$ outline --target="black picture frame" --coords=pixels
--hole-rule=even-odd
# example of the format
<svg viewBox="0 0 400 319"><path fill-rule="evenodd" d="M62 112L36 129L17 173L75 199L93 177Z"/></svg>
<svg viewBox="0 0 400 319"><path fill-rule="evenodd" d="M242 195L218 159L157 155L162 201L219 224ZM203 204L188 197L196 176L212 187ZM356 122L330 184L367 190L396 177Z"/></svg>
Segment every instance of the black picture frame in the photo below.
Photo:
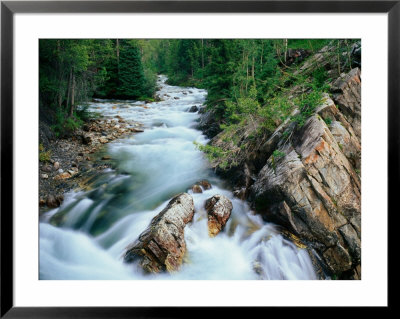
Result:
<svg viewBox="0 0 400 319"><path fill-rule="evenodd" d="M392 1L367 1L358 1L1 1L1 213L0 217L1 227L1 318L124 318L163 317L170 318L199 316L226 316L226 308L198 308L194 310L190 307L153 308L139 307L122 307L117 308L107 307L14 307L13 298L13 213L13 125L13 21L15 13L124 13L128 12L145 13L208 13L237 12L254 13L258 12L277 13L388 13L388 98L389 115L388 120L388 206L388 217L391 221L389 212L395 207L396 188L399 178L399 147L400 141L398 120L400 119L399 114L400 83L399 79L400 67L399 59L400 53L400 0ZM234 310L235 315L248 315L254 308L241 307ZM298 315L310 309L292 307L289 309ZM390 228L395 224L388 222L388 234L392 234ZM391 301L389 297L388 304L390 309Z"/></svg>

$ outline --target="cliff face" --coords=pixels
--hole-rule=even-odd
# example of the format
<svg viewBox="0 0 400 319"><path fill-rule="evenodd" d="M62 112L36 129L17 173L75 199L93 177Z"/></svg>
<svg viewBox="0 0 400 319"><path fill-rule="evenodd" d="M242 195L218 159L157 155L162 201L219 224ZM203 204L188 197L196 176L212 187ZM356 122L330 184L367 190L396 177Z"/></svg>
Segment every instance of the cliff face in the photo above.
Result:
<svg viewBox="0 0 400 319"><path fill-rule="evenodd" d="M361 182L359 174L361 149L360 138L360 115L361 111L360 96L361 83L359 69L354 69L348 74L338 79L334 84L335 92L333 101L327 96L324 102L307 121L301 130L295 132L290 140L280 139L276 146L277 150L285 155L278 159L271 157L260 171L250 188L249 197L255 208L269 220L284 226L296 235L310 243L320 255L330 271L335 274L351 273L350 276L360 279L361 238Z"/></svg>
<svg viewBox="0 0 400 319"><path fill-rule="evenodd" d="M341 74L331 85L331 93L325 95L321 104L300 129L289 118L268 136L260 136L254 140L251 125L239 132L235 132L238 143L227 141L222 132L215 136L210 144L230 151L230 161L236 164L223 169L217 159L214 163L217 172L229 179L235 187L235 194L243 199L247 199L256 211L268 220L284 227L316 250L327 272L340 278L361 279L361 98L361 73L358 67L345 74ZM240 147L241 143L246 143L246 147Z"/></svg>

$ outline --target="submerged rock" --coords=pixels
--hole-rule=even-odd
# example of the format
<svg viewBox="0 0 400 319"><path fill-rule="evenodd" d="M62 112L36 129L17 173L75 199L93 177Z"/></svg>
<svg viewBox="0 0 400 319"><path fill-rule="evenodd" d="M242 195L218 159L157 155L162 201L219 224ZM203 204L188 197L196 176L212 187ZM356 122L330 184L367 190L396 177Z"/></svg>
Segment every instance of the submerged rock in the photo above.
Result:
<svg viewBox="0 0 400 319"><path fill-rule="evenodd" d="M150 226L146 229L132 245L128 246L127 250L124 255L124 262L129 263L139 261L139 265L147 272L152 273L158 273L166 270L170 272L178 270L183 260L184 255L186 251L186 244L184 238L184 229L187 223L192 221L194 213L194 205L192 196L186 193L182 193L174 197L160 213L152 219Z"/></svg>
<svg viewBox="0 0 400 319"><path fill-rule="evenodd" d="M225 227L226 223L230 216L233 208L231 201L227 197L223 195L215 195L208 199L205 203L205 207L207 211L208 215L208 230L210 237L214 237Z"/></svg>

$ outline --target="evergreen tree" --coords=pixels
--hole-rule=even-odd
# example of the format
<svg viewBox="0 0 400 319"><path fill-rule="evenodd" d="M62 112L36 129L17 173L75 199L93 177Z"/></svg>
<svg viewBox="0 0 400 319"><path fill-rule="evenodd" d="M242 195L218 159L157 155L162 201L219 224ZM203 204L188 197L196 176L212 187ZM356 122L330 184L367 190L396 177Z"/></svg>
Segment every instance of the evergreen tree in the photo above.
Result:
<svg viewBox="0 0 400 319"><path fill-rule="evenodd" d="M140 52L139 48L133 40L121 40L120 57L119 62L118 85L116 92L116 97L121 98L136 98L142 96L144 93L144 83L145 81L144 76L143 65L142 67Z"/></svg>

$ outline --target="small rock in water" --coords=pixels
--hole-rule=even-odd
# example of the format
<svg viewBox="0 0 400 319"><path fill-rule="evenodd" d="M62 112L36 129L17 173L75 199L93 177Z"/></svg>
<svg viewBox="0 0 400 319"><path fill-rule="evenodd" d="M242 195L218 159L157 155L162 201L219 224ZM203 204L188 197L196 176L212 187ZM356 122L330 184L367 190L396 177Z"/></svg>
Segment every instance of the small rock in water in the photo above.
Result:
<svg viewBox="0 0 400 319"><path fill-rule="evenodd" d="M198 107L195 105L194 105L189 109L190 110L188 111L193 113L198 111Z"/></svg>
<svg viewBox="0 0 400 319"><path fill-rule="evenodd" d="M212 188L211 183L209 181L205 180L202 180L196 183L197 184L198 184L202 186L204 190L207 190Z"/></svg>
<svg viewBox="0 0 400 319"><path fill-rule="evenodd" d="M203 192L201 187L198 185L196 184L192 186L192 189L193 193L201 193Z"/></svg>
<svg viewBox="0 0 400 319"><path fill-rule="evenodd" d="M107 155L106 155L102 157L102 160L110 160L111 158L111 156Z"/></svg>
<svg viewBox="0 0 400 319"><path fill-rule="evenodd" d="M208 214L208 231L210 237L215 237L220 231L224 229L225 225L231 214L233 207L232 203L226 196L222 195L215 195L208 199L205 204L205 208Z"/></svg>
<svg viewBox="0 0 400 319"><path fill-rule="evenodd" d="M174 97L174 99L178 100L180 98L178 97Z"/></svg>
<svg viewBox="0 0 400 319"><path fill-rule="evenodd" d="M49 208L55 208L59 206L59 203L53 195L49 195L47 198L47 199L46 203Z"/></svg>

